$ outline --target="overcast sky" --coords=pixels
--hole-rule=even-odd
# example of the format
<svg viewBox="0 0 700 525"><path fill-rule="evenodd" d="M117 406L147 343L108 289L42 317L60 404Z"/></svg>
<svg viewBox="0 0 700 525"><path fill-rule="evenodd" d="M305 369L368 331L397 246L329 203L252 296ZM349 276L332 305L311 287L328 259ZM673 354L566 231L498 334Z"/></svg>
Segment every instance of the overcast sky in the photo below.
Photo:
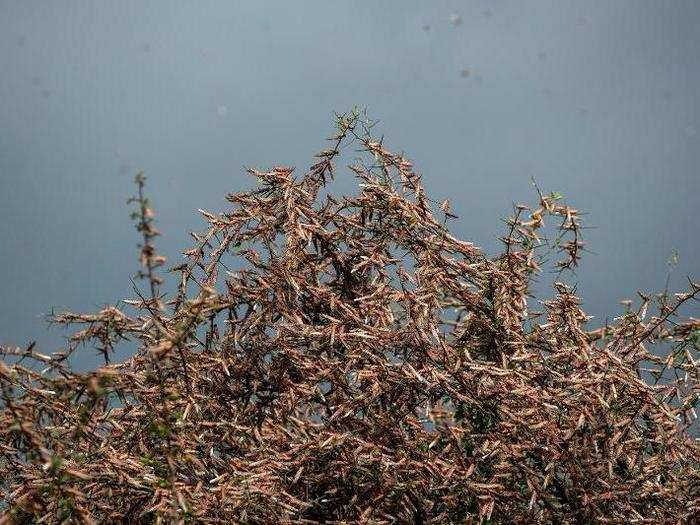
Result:
<svg viewBox="0 0 700 525"><path fill-rule="evenodd" d="M163 234L158 245L174 265L189 242L186 232L203 226L196 209L222 210L226 192L248 189L253 180L242 172L245 165L264 167L283 164L306 168L332 130L333 112L365 105L392 149L405 151L421 172L429 194L436 199L450 198L460 218L452 223L455 233L494 252L512 202L533 201L532 176L544 190L562 192L574 206L586 212L588 253L576 278L587 310L599 320L621 313L618 300L663 287L671 250L680 252L674 285L682 288L686 274L700 280L697 202L700 186L700 1L652 1L343 1L64 1L0 0L0 273L0 343L21 345L36 339L46 352L62 345L63 330L47 331L41 316L53 308L86 311L132 296L129 279L137 270L135 233L126 204L135 172L144 170ZM350 189L351 179L345 177L337 188Z"/></svg>

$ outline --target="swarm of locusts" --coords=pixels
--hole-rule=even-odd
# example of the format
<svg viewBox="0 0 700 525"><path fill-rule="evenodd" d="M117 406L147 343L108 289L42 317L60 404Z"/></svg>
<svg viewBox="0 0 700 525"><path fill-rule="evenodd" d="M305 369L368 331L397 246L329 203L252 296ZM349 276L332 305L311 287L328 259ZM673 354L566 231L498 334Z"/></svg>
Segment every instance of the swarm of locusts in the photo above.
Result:
<svg viewBox="0 0 700 525"><path fill-rule="evenodd" d="M452 235L447 224L455 218L447 202L437 205L426 194L411 163L372 137L372 123L357 112L337 116L338 133L303 176L286 167L248 171L258 182L252 191L226 195L232 207L223 213L201 212L207 224L179 265L169 269L155 248L154 215L138 176L135 219L141 236L139 276L130 299L92 314L58 313L52 320L78 329L58 352L43 354L36 346L3 348L0 364L0 523L589 523L696 523L700 514L700 449L696 408L699 400L700 319L681 315L700 298L700 285L690 280L687 292L641 295L613 322L592 328L573 287L556 280L547 299L532 297L532 282L547 269L566 272L576 266L583 251L580 216L559 194L542 194L535 206L516 205L504 231L502 253L494 257ZM358 181L356 194L337 198L329 189L340 153L357 153L348 169ZM85 346L102 353L105 365L84 374L71 369L69 358ZM115 347L132 344L138 349L121 363L113 359ZM172 293L161 292L168 276L173 277Z"/></svg>

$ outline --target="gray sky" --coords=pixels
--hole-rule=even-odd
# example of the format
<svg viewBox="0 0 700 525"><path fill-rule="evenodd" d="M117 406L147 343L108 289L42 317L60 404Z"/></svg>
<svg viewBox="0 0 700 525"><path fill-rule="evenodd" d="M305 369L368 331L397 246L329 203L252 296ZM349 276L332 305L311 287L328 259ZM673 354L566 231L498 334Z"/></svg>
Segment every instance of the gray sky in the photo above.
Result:
<svg viewBox="0 0 700 525"><path fill-rule="evenodd" d="M494 252L512 201L533 201L532 176L544 190L561 192L586 213L589 254L578 273L579 289L589 313L600 319L621 313L617 300L664 287L666 261L674 248L681 254L673 283L683 288L685 274L700 280L697 203L700 186L700 4L696 1L406 1L121 1L76 0L57 2L0 0L0 270L3 276L0 309L0 343L25 344L35 338L48 352L62 343L61 329L46 330L40 315L53 309L89 310L131 296L129 278L137 270L136 237L126 204L135 172L144 170L163 234L158 245L174 265L189 242L186 231L202 227L196 208L223 209L225 192L244 190L253 181L241 171L244 165L307 167L332 130L332 113L365 105L392 148L406 151L421 172L430 195L436 199L450 198L460 219L452 223L455 233ZM350 189L350 180L340 180L339 189Z"/></svg>

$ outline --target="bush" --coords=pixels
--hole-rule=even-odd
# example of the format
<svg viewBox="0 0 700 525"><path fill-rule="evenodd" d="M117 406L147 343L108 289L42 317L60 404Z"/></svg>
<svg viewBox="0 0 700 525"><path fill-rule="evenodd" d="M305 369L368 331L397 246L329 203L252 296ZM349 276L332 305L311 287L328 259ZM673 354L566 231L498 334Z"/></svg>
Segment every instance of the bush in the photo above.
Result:
<svg viewBox="0 0 700 525"><path fill-rule="evenodd" d="M218 523L473 523L532 522L557 523L671 523L692 521L700 509L700 446L691 436L697 431L699 320L679 318L679 308L699 298L700 285L691 282L689 292L645 297L612 323L591 331L572 287L554 282L554 295L534 312L530 288L547 254L560 253L557 271L576 267L582 248L579 214L557 194L540 194L536 209L518 205L508 223L503 253L495 258L450 234L446 221L455 218L445 201L435 210L410 162L371 137L371 123L354 112L337 117L338 133L304 176L280 166L266 172L249 169L259 184L254 190L227 195L233 209L219 214L202 212L208 225L182 263L168 271L179 278L176 293L162 295L153 213L138 176L135 218L142 240L140 257L146 292L135 286L136 299L92 314L59 313L53 322L80 326L66 349L46 356L30 348L3 348L0 364L0 491L2 523L185 522ZM352 143L364 158L351 167L360 185L357 195L336 199L325 187L340 153ZM106 365L84 375L71 370L66 360L84 342L102 352ZM116 344L138 341L138 351L124 362L110 362ZM545 222L555 221L556 241L547 241Z"/></svg>

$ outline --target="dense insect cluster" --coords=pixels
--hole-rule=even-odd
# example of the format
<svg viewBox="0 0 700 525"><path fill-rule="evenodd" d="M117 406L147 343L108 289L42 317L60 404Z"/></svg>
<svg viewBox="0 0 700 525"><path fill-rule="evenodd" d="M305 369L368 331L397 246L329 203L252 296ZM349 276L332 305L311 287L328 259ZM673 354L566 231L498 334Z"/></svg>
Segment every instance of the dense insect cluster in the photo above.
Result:
<svg viewBox="0 0 700 525"><path fill-rule="evenodd" d="M591 330L572 287L556 281L551 298L538 303L530 286L543 265L542 249L564 256L554 269L565 270L577 265L582 246L579 214L556 194L540 194L537 207L516 206L507 223L503 253L493 258L451 234L446 222L454 216L445 201L436 212L410 162L371 137L371 123L355 112L338 116L338 133L308 172L298 177L290 167L250 172L259 183L254 190L226 196L233 208L221 214L202 212L209 225L171 274L180 277L176 293L163 294L153 215L139 177L135 217L142 237L140 283L134 299L93 314L58 314L52 321L79 327L66 348L46 356L34 348L3 348L0 364L0 523L154 522L159 523L690 523L700 513L700 449L695 408L699 399L700 320L680 317L680 310L699 298L700 285L691 282L687 293L646 296L612 323ZM361 158L350 167L360 184L356 195L339 198L327 191L337 157L351 145L360 151ZM69 356L85 343L105 355L104 367L77 374L67 365ZM128 341L139 343L135 355L121 362L111 360L115 347Z"/></svg>

